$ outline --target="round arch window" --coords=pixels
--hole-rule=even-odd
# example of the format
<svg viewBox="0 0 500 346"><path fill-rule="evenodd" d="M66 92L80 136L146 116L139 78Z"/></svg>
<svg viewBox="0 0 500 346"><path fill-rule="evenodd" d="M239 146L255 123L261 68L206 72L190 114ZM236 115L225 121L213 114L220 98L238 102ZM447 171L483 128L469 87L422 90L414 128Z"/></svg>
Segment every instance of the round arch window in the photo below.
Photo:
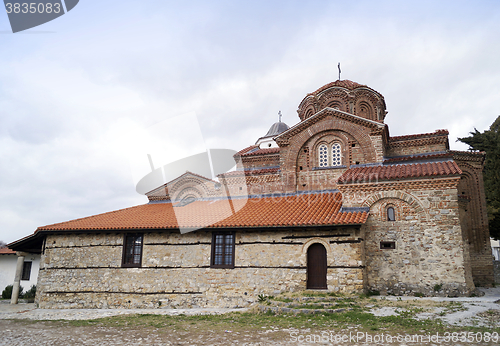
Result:
<svg viewBox="0 0 500 346"><path fill-rule="evenodd" d="M394 207L391 206L387 208L387 221L395 221L395 211Z"/></svg>

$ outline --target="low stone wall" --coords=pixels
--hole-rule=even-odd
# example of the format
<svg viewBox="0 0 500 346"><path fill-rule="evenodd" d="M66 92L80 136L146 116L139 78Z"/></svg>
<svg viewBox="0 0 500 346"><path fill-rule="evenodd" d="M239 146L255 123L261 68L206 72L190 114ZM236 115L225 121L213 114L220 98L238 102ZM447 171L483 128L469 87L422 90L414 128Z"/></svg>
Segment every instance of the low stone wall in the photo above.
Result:
<svg viewBox="0 0 500 346"><path fill-rule="evenodd" d="M307 249L311 244L322 243L327 250L327 283L329 291L344 292L363 292L364 273L362 255L362 243L359 239L359 231L348 229L323 231L311 229L271 232L235 232L235 269L210 268L212 232L201 231L184 234L174 233L145 233L141 268L123 268L121 264L123 247L123 234L67 235L48 235L41 265L37 297L37 302L41 308L144 308L167 307L178 308L201 307L243 307L257 301L260 294L268 295L305 290L307 277Z"/></svg>
<svg viewBox="0 0 500 346"><path fill-rule="evenodd" d="M500 284L500 261L493 261L494 274L495 284Z"/></svg>

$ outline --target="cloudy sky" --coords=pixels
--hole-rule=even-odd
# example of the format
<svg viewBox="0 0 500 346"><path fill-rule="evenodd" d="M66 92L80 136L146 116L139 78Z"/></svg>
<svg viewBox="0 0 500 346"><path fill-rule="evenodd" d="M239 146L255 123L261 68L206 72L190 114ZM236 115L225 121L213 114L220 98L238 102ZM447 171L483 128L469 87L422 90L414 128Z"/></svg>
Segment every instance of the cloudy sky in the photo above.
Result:
<svg viewBox="0 0 500 346"><path fill-rule="evenodd" d="M10 242L34 232L36 227L144 203L148 200L134 191L137 180L150 167L145 153L150 153L157 165L210 148L242 149L267 132L281 110L284 122L291 126L298 122L297 106L306 94L338 78L337 62L342 63L342 78L368 85L384 95L389 113L386 119L391 135L422 133L444 128L449 130L451 149L466 150L466 146L454 141L474 129L486 130L499 114L500 76L500 5L499 1L291 1L216 1L118 0L94 1L84 0L64 16L38 27L12 35L6 12L0 16L0 240Z"/></svg>

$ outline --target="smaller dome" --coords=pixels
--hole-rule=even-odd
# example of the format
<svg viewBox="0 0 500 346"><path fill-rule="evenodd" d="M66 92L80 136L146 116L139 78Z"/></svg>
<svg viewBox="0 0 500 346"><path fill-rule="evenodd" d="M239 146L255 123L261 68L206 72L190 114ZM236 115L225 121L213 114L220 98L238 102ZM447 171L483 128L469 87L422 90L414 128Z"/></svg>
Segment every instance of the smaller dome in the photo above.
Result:
<svg viewBox="0 0 500 346"><path fill-rule="evenodd" d="M264 138L268 137L272 137L276 136L289 129L289 126L283 122L279 121L279 122L274 123L270 128L266 135L265 134Z"/></svg>

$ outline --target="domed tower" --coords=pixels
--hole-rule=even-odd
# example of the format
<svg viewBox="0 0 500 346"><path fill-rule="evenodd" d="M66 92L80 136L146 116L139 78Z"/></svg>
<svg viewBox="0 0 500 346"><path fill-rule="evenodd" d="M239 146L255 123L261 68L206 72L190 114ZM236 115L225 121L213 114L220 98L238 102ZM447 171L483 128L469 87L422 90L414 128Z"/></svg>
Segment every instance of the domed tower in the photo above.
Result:
<svg viewBox="0 0 500 346"><path fill-rule="evenodd" d="M274 148L278 147L278 146L274 140L274 136L275 137L280 134L289 129L288 125L281 121L281 117L280 115L280 120L272 125L268 131L266 135L258 139L255 145L259 147L261 149L270 148Z"/></svg>
<svg viewBox="0 0 500 346"><path fill-rule="evenodd" d="M362 85L349 80L337 80L337 81L327 84L306 96L299 105L298 114L302 121L310 117L320 111L326 108L332 108L367 119L383 123L387 112L384 98L381 94L365 85Z"/></svg>

